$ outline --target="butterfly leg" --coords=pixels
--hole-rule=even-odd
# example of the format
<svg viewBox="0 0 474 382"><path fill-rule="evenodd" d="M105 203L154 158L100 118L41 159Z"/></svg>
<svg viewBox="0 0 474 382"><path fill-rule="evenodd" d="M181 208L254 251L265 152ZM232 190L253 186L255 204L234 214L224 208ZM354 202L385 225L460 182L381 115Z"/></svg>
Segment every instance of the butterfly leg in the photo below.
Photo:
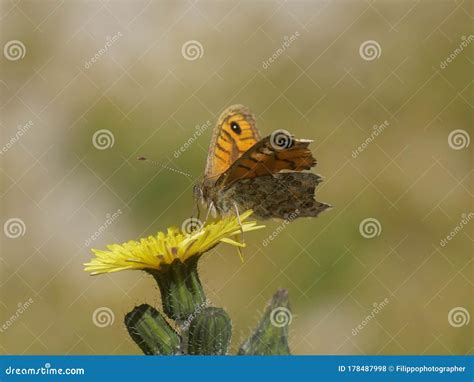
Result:
<svg viewBox="0 0 474 382"><path fill-rule="evenodd" d="M234 203L234 206L238 223L239 223L241 234L241 240L244 245L244 235L242 223L240 217L239 210L238 212L238 207L236 203ZM239 256L240 256L242 262L243 262L243 258L241 248L242 247L238 247Z"/></svg>
<svg viewBox="0 0 474 382"><path fill-rule="evenodd" d="M197 200L196 203L193 207L191 218L192 220L196 211L197 218L196 216L196 219L199 220L200 216L200 212L201 212L200 210L199 203Z"/></svg>
<svg viewBox="0 0 474 382"><path fill-rule="evenodd" d="M214 203L211 201L208 207L207 213L206 214L205 223L207 223L209 217L211 212L214 207Z"/></svg>
<svg viewBox="0 0 474 382"><path fill-rule="evenodd" d="M235 209L236 215L240 228L242 236L243 239L243 229L240 217L239 210L238 212L238 207L236 203L234 203L234 207Z"/></svg>

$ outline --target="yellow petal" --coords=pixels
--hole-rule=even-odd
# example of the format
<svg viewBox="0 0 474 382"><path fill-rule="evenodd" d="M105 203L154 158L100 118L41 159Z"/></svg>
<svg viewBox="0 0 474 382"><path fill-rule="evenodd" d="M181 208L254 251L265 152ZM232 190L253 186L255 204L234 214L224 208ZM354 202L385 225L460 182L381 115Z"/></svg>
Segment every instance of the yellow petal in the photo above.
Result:
<svg viewBox="0 0 474 382"><path fill-rule="evenodd" d="M230 244L239 247L245 247L246 245L245 243L241 243L237 241L233 240L229 238L222 238L220 241L224 243Z"/></svg>

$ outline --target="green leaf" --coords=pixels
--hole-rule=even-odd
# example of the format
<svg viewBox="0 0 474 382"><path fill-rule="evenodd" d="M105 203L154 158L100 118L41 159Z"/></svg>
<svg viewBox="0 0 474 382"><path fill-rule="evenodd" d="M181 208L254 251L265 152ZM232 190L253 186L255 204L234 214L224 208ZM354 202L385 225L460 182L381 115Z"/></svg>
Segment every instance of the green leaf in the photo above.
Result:
<svg viewBox="0 0 474 382"><path fill-rule="evenodd" d="M281 289L276 292L272 298L260 322L252 334L241 346L237 355L286 355L290 354L288 342L288 328L292 320L292 315L290 310L287 290Z"/></svg>

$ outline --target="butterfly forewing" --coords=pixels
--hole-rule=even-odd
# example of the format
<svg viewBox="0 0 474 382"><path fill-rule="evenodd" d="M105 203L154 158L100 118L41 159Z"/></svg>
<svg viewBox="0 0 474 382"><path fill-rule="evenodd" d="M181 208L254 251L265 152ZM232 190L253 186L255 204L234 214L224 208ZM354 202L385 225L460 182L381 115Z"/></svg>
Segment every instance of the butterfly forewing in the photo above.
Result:
<svg viewBox="0 0 474 382"><path fill-rule="evenodd" d="M205 172L205 179L216 179L228 169L237 160L256 143L261 139L255 124L255 119L251 112L245 107L241 105L235 105L226 109L219 118L213 133L209 150Z"/></svg>
<svg viewBox="0 0 474 382"><path fill-rule="evenodd" d="M267 136L254 145L232 164L230 168L218 179L218 185L225 187L240 179L257 177L271 174L275 174L283 170L298 171L308 170L312 167L316 165L316 161L308 147L312 140L300 140L291 138L291 146L287 147L279 147L272 143L271 136Z"/></svg>

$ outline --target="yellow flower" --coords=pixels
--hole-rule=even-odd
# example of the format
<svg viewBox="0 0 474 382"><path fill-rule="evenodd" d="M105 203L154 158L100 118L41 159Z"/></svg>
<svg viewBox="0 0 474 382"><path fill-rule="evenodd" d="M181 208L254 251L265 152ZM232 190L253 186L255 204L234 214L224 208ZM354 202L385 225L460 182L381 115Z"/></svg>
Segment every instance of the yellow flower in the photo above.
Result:
<svg viewBox="0 0 474 382"><path fill-rule="evenodd" d="M168 228L167 233L160 232L155 236L150 236L139 241L131 241L121 244L108 245L106 250L91 249L95 256L90 262L84 264L85 270L93 275L130 269L141 270L153 269L160 270L161 265L169 265L176 260L183 262L192 257L208 251L221 242L244 248L245 244L230 238L237 236L241 231L246 232L265 227L254 221L244 222L252 213L251 209L240 215L241 226L237 217L228 217L216 222L204 225L200 230L187 234L174 227Z"/></svg>

